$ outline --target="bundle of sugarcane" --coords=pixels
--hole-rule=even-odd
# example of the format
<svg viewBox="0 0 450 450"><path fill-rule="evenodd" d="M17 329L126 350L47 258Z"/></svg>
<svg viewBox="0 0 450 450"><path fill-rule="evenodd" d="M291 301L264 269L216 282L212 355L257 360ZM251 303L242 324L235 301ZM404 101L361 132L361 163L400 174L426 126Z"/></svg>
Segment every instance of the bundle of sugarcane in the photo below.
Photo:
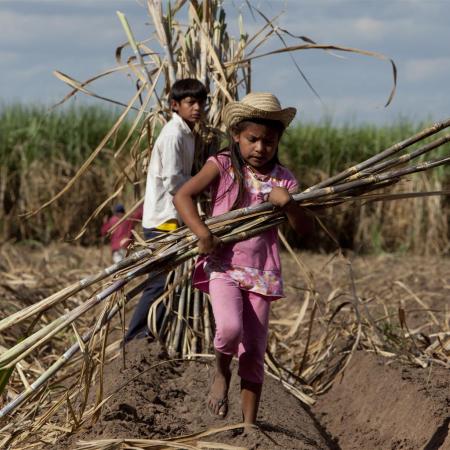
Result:
<svg viewBox="0 0 450 450"><path fill-rule="evenodd" d="M58 303L79 291L95 285L108 278L112 278L108 285L84 303L43 327L0 355L0 369L4 374L11 370L22 360L65 328L69 327L81 316L91 311L114 293L127 289L124 296L116 296L106 306L94 325L83 336L77 335L77 342L20 395L0 411L0 418L8 415L25 400L34 394L80 350L85 351L86 345L136 294L143 290L149 280L141 281L138 285L128 289L128 285L135 279L150 272L156 275L176 269L166 291L153 306L150 313L155 309L158 303L164 302L166 314L160 329L154 331L171 351L185 356L194 355L200 351L208 351L212 333L207 302L198 292L193 293L189 283L192 270L192 258L197 255L197 237L184 227L167 235L155 238L142 245L146 248L139 250L124 260L96 274L82 280L0 322L0 332ZM346 202L363 201L377 201L393 197L389 194L375 194L371 191L394 184L405 176L446 164L450 161L450 156L408 165L404 163L425 154L450 140L450 134L399 156L392 156L412 145L450 126L450 120L435 124L419 133L392 146L371 158L295 195L293 199L306 208L329 207ZM284 214L269 203L262 203L255 206L231 211L220 216L205 219L205 223L225 244L247 239L286 221ZM434 195L442 193L432 192L412 195ZM412 193L395 194L400 198ZM149 325L155 324L150 314Z"/></svg>

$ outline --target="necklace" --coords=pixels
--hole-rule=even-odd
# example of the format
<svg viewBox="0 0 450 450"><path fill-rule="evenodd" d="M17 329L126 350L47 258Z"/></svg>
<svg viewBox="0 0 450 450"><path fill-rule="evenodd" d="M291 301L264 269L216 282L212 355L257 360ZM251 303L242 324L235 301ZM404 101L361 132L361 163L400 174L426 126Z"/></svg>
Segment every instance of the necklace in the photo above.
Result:
<svg viewBox="0 0 450 450"><path fill-rule="evenodd" d="M257 172L248 164L246 164L246 166L251 175L255 178L260 181L268 181L270 178L271 174L261 174Z"/></svg>

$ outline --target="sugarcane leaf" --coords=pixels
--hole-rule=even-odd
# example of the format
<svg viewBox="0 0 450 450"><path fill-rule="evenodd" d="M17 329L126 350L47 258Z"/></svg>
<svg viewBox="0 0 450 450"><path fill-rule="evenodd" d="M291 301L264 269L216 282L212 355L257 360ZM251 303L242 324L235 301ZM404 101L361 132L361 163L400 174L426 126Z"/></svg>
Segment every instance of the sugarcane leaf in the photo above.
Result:
<svg viewBox="0 0 450 450"><path fill-rule="evenodd" d="M132 31L129 25L128 21L126 17L122 12L118 11L116 13L123 28L127 37L129 43L131 47L135 53L138 53L138 46L135 39Z"/></svg>
<svg viewBox="0 0 450 450"><path fill-rule="evenodd" d="M398 311L399 320L401 328L404 329L406 328L406 316L405 311L403 307L399 306Z"/></svg>
<svg viewBox="0 0 450 450"><path fill-rule="evenodd" d="M0 369L0 395L3 393L16 366L12 366L12 367L4 369Z"/></svg>
<svg viewBox="0 0 450 450"><path fill-rule="evenodd" d="M296 68L298 72L307 85L317 98L322 102L322 100L320 96L304 72L300 67L296 60L291 52L289 52L289 56L291 60ZM285 48L289 47L286 42L278 30L278 27L274 27L273 22L262 13L259 9L255 8L258 13L266 22L266 23L270 25L276 35L280 40ZM316 44L310 40L309 40L306 42Z"/></svg>
<svg viewBox="0 0 450 450"><path fill-rule="evenodd" d="M115 104L119 106L127 107L127 105L119 101L99 95L85 88L84 86L102 77L110 74L119 70L123 70L124 67L120 68L114 68L102 73L102 74L83 82L80 82L65 74L59 71L53 71L53 73L56 77L70 86L74 89L61 100L52 107L53 108L57 107L63 103L78 92L81 92L92 97L109 102ZM140 110L132 105L131 109L136 110Z"/></svg>
<svg viewBox="0 0 450 450"><path fill-rule="evenodd" d="M377 59L388 61L390 63L392 70L393 84L387 101L384 106L387 107L391 102L396 92L397 80L397 69L394 61L390 58L380 53L361 49L343 46L327 44L312 44L308 43L306 44L294 45L259 54L230 63L225 63L225 66L232 64L243 64L255 59L266 57L272 55L279 54L301 50L309 50L316 49L340 51L346 53L353 53L373 57Z"/></svg>

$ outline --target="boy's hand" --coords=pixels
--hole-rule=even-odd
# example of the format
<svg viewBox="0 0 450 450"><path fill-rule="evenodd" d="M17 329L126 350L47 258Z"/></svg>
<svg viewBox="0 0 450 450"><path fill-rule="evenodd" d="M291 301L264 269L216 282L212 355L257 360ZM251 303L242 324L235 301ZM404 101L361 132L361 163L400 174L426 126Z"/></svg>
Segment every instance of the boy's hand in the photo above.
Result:
<svg viewBox="0 0 450 450"><path fill-rule="evenodd" d="M220 239L211 233L209 232L210 233L200 236L199 237L198 244L199 254L203 254L201 255L212 253L217 247L221 245L221 243Z"/></svg>
<svg viewBox="0 0 450 450"><path fill-rule="evenodd" d="M272 190L269 195L268 200L273 205L280 208L283 208L289 204L292 200L292 198L289 192L286 188L282 187L275 186Z"/></svg>

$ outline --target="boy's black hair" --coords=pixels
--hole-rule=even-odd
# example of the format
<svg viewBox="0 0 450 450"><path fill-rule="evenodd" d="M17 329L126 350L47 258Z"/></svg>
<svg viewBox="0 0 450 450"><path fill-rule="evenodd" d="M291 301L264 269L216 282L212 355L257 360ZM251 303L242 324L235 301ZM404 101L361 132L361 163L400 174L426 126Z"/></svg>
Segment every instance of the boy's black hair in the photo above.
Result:
<svg viewBox="0 0 450 450"><path fill-rule="evenodd" d="M196 99L206 101L207 97L207 90L203 83L196 79L192 78L186 78L176 81L171 87L169 100L172 101L173 100L179 102L187 97L192 97Z"/></svg>

